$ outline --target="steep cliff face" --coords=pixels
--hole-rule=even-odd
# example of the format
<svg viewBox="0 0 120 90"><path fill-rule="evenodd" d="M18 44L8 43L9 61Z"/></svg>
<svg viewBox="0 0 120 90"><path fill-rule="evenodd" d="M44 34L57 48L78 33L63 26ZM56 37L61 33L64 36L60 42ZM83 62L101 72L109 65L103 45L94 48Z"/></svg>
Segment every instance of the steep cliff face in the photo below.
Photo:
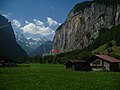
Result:
<svg viewBox="0 0 120 90"><path fill-rule="evenodd" d="M13 30L10 22L8 22L8 20L0 14L0 59L3 58L13 58L27 56L26 52L17 44Z"/></svg>
<svg viewBox="0 0 120 90"><path fill-rule="evenodd" d="M56 30L56 33L53 42L53 48L56 49L60 50L61 52L66 51L70 51L76 49L81 49L88 46L88 45L92 43L94 39L96 39L99 35L101 28L110 28L116 25L120 24L120 4L115 4L107 5L103 3L99 3L91 1L88 1L78 4L72 9L68 15L68 16L64 23Z"/></svg>

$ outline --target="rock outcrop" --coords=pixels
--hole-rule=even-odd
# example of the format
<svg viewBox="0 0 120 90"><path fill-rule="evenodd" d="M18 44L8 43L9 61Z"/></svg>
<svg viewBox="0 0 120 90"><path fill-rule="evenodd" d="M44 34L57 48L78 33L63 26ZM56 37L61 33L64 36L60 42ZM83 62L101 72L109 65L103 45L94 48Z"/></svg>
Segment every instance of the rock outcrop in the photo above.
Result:
<svg viewBox="0 0 120 90"><path fill-rule="evenodd" d="M100 32L101 28L110 28L116 25L120 24L120 4L117 3L111 4L100 3L96 0L94 1L88 1L81 3L77 4L70 12L68 15L68 16L64 23L56 30L56 33L53 42L53 48L56 49L60 50L62 52L69 51L77 49L81 49L88 46L90 44L98 37ZM115 1L117 0L113 0Z"/></svg>
<svg viewBox="0 0 120 90"><path fill-rule="evenodd" d="M11 58L24 57L28 56L26 52L17 44L15 37L15 35L12 28L11 22L8 22L8 20L0 14L0 59L9 58Z"/></svg>

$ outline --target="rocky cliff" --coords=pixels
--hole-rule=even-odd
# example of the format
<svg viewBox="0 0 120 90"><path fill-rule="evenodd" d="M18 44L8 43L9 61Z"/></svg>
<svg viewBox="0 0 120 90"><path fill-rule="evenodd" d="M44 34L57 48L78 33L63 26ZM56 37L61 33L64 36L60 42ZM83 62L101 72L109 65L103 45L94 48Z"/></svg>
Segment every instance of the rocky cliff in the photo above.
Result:
<svg viewBox="0 0 120 90"><path fill-rule="evenodd" d="M8 20L0 14L0 59L7 58L12 58L23 57L27 56L26 52L17 44L13 30L10 22L8 22Z"/></svg>
<svg viewBox="0 0 120 90"><path fill-rule="evenodd" d="M56 30L56 33L53 42L53 48L56 49L60 50L61 52L65 51L69 51L77 49L81 49L88 46L90 44L98 37L101 29L104 28L110 28L116 25L120 24L120 4L116 3L111 3L97 2L97 0L92 1L88 1L81 3L77 4L70 12L68 15L68 16L64 23ZM116 1L120 1L118 0L110 0L114 2ZM100 0L98 0L99 2ZM102 0L100 1L104 1Z"/></svg>

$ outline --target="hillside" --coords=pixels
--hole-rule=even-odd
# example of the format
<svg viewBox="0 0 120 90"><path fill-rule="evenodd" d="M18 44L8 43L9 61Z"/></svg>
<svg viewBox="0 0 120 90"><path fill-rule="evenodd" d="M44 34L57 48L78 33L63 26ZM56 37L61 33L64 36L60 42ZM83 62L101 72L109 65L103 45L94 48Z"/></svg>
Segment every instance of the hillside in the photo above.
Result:
<svg viewBox="0 0 120 90"><path fill-rule="evenodd" d="M82 50L78 49L65 53L58 54L57 57L61 59L61 58L65 60L72 59L84 59L86 60L94 54L106 54L114 57L120 59L120 35L119 37L120 31L120 25L117 25L117 26L110 28L112 29L103 28L101 31L100 35L88 46L83 49Z"/></svg>
<svg viewBox="0 0 120 90"><path fill-rule="evenodd" d="M95 45L95 50L92 51L93 55L94 53L101 54L107 54L120 59L120 35L119 37L120 31L120 25L118 25L114 27L109 30L108 30L103 33L101 33L101 34L95 41L93 45L94 47Z"/></svg>
<svg viewBox="0 0 120 90"><path fill-rule="evenodd" d="M37 48L35 48L37 49L33 51L30 56L42 56L46 54L46 55L50 53L52 49L52 42L50 41L48 41L42 44Z"/></svg>
<svg viewBox="0 0 120 90"><path fill-rule="evenodd" d="M11 24L11 22L8 22L8 20L0 14L0 59L9 58L25 57L27 57L27 53L17 44L13 30Z"/></svg>

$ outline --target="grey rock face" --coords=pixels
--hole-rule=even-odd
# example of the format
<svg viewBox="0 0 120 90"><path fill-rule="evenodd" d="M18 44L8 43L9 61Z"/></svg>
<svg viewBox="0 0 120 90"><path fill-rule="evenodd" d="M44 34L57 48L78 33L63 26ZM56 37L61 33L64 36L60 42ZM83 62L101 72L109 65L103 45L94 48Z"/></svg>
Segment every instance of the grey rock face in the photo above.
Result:
<svg viewBox="0 0 120 90"><path fill-rule="evenodd" d="M65 21L56 31L56 33L53 42L53 48L56 49L60 50L61 52L70 51L76 49L81 49L85 47L86 47L93 42L93 40L97 38L99 34L100 29L103 28L110 28L116 25L120 24L120 6L119 4L106 6L107 5L95 3L93 3L89 6L91 7L87 7L82 10L81 10L78 12L74 12L74 7L68 15L67 19Z"/></svg>

